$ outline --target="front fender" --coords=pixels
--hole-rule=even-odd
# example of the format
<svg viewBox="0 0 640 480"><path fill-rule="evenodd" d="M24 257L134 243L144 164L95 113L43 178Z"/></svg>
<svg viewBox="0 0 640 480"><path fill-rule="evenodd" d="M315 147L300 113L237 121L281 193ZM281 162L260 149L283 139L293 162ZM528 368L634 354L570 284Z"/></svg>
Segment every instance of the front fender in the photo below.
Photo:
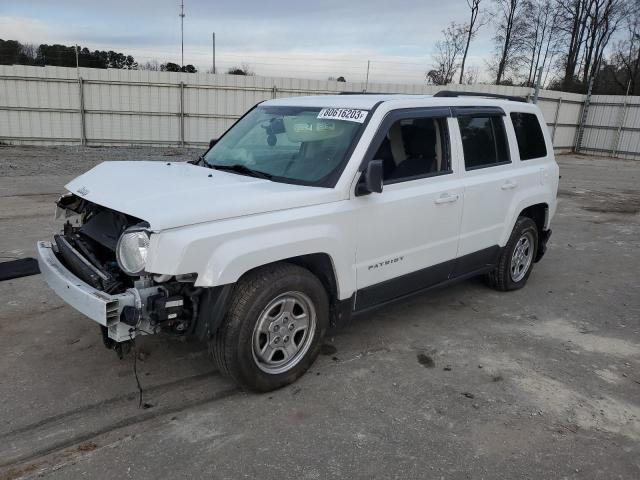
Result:
<svg viewBox="0 0 640 480"><path fill-rule="evenodd" d="M294 227L274 232L263 232L245 236L241 238L231 239L219 245L211 254L202 273L198 278L197 286L207 286L228 284L236 282L243 274L252 269L263 265L294 257L317 253L327 253L331 259L336 277L339 298L347 298L350 294L343 297L341 291L353 289L345 279L349 277L348 259L344 258L344 251L339 232L333 227L326 225L320 225L313 227Z"/></svg>
<svg viewBox="0 0 640 480"><path fill-rule="evenodd" d="M259 266L303 255L323 253L330 257L334 269L339 299L349 298L355 290L355 271L353 263L355 248L354 234L355 224L345 202L336 202L332 204L313 207L313 211L302 212L293 210L262 215L248 216L236 219L178 228L152 235L146 271L154 273L175 275L197 273L196 286L209 287L235 283L244 273Z"/></svg>

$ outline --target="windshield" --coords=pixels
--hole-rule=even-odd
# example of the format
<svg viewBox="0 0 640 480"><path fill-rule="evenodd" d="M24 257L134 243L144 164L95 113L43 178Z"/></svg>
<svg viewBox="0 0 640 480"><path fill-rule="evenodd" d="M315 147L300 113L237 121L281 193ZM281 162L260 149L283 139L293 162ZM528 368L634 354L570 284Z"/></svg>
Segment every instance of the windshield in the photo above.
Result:
<svg viewBox="0 0 640 480"><path fill-rule="evenodd" d="M361 129L368 112L359 110L350 110L345 114L345 109L326 109L306 107L275 107L264 106L255 108L233 126L203 157L208 166L246 174L249 169L277 181L300 184L322 186L333 186L343 166L347 152ZM335 119L341 115L349 120Z"/></svg>

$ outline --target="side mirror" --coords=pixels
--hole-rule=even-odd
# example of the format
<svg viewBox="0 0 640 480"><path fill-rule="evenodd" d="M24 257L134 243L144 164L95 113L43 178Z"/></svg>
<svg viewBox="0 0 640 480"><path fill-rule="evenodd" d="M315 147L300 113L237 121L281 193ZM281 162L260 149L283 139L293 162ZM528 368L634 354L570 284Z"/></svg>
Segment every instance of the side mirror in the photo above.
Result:
<svg viewBox="0 0 640 480"><path fill-rule="evenodd" d="M383 189L383 160L373 160L370 161L357 186L356 195L359 196L366 195L372 193L381 193Z"/></svg>
<svg viewBox="0 0 640 480"><path fill-rule="evenodd" d="M211 148L216 144L218 140L216 139L211 139L209 143L209 148Z"/></svg>

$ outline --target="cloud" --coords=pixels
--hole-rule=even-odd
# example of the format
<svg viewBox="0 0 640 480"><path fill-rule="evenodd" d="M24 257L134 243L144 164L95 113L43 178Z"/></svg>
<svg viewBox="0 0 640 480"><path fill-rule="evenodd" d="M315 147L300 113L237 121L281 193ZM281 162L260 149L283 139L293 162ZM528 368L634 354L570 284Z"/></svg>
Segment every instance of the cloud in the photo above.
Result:
<svg viewBox="0 0 640 480"><path fill-rule="evenodd" d="M36 44L45 43L55 43L68 42L69 38L65 36L63 32L58 31L56 28L45 22L36 19L7 16L0 16L0 26L1 38L17 40L24 43L32 43Z"/></svg>
<svg viewBox="0 0 640 480"><path fill-rule="evenodd" d="M364 1L326 0L313 2L252 0L232 1L185 0L185 62L194 64L203 70L211 66L211 32L216 31L217 63L220 70L246 62L259 74L313 78L343 75L349 80L362 81L366 77L367 60L371 60L370 77L371 81L422 83L431 62L430 54L444 27L452 21L462 22L466 20L466 3L462 0L448 2L416 0L370 0ZM12 2L5 10L7 16L0 16L0 29L2 37L33 43L77 43L92 49L112 49L133 55L140 63L151 60L180 62L180 29L178 0L111 0L107 2L83 0L32 0L28 2ZM472 46L469 64L483 70L491 46L488 26Z"/></svg>

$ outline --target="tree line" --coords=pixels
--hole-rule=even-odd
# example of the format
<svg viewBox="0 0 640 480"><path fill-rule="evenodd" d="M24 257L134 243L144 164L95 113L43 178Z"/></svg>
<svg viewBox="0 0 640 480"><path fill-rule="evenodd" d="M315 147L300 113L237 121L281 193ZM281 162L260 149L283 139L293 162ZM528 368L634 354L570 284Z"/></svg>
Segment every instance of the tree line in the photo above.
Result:
<svg viewBox="0 0 640 480"><path fill-rule="evenodd" d="M427 82L443 85L456 82L462 84L476 83L478 79L478 67L470 69L465 66L473 43L480 29L493 29L494 52L486 64L492 83L499 85L535 86L540 68L542 69L541 84L547 88L585 94L591 82L594 93L622 94L640 94L640 2L636 0L465 0L467 9L466 21L452 22L443 29L441 39L436 42L432 58L434 67L426 73Z"/></svg>
<svg viewBox="0 0 640 480"><path fill-rule="evenodd" d="M160 62L156 60L138 63L133 56L113 51L101 51L97 50L91 51L85 47L68 46L57 44L50 45L44 44L37 46L12 40L6 40L0 39L0 65L19 65L76 67L125 69L176 72L197 73L197 68L191 64L181 66L173 62ZM232 66L225 72L229 74L251 76L255 74L248 64L244 63L240 66ZM207 73L212 73L210 69Z"/></svg>
<svg viewBox="0 0 640 480"><path fill-rule="evenodd" d="M22 43L15 40L6 40L0 39L0 64L9 65L21 65L74 67L126 69L152 70L174 72L197 73L197 68L190 64L183 67L173 62L147 62L143 64L139 64L132 55L127 55L120 52L96 50L92 51L85 47L79 47L71 46L56 44L51 45L43 44L36 46L32 44Z"/></svg>

